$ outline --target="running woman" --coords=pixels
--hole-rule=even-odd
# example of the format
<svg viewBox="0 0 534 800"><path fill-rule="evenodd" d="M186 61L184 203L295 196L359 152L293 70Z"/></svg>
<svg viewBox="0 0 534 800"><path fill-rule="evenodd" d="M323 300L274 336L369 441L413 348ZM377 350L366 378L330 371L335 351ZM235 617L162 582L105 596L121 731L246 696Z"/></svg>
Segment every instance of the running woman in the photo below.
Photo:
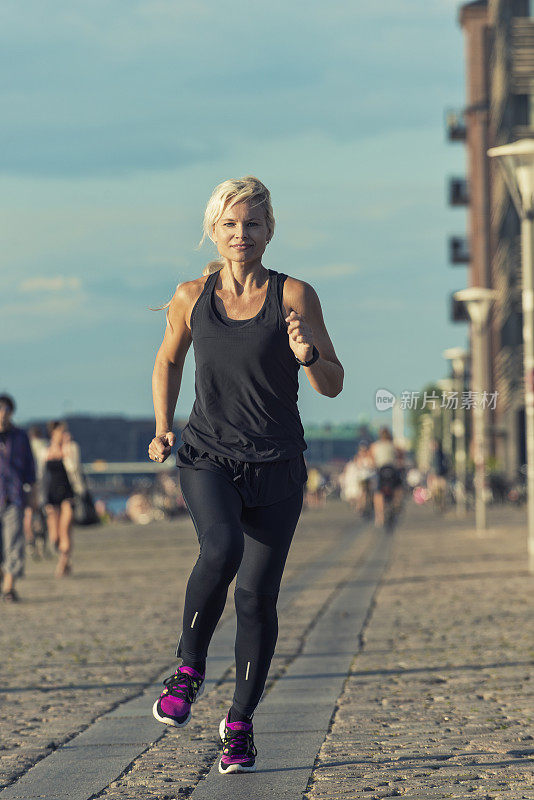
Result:
<svg viewBox="0 0 534 800"><path fill-rule="evenodd" d="M164 681L165 688L152 709L157 720L176 727L185 726L191 717L191 705L203 692L209 643L225 606L228 587L237 574L234 599L237 616L235 693L232 706L218 728L224 746L218 769L222 774L256 770L252 717L263 691L278 635L276 604L285 562L302 507L307 472L303 452L307 447L297 405L299 370L301 366L315 391L332 398L341 393L344 373L325 326L319 298L310 284L265 267L261 260L275 228L269 190L254 176L224 182L215 188L205 211L203 241L207 236L216 244L221 260L209 264L199 278L180 284L168 306L166 331L155 361L152 384L157 432L148 449L150 459L163 463L169 456L176 439L172 427L185 358L192 341L195 359L195 401L176 456L182 493L199 539L200 553L187 584L182 629L176 653L182 661L175 673Z"/></svg>

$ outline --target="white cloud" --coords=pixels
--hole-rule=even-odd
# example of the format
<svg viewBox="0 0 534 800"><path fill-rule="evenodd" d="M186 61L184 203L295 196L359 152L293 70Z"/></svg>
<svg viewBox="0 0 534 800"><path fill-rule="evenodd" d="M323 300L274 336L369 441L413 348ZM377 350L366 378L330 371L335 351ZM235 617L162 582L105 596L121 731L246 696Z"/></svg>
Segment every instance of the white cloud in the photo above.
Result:
<svg viewBox="0 0 534 800"><path fill-rule="evenodd" d="M59 276L47 277L37 276L26 279L20 283L19 288L21 292L35 292L39 291L50 292L55 292L76 291L80 290L82 285L80 279L76 277Z"/></svg>
<svg viewBox="0 0 534 800"><path fill-rule="evenodd" d="M49 342L58 334L65 335L65 345L88 340L95 349L106 352L112 358L117 357L115 346L118 327L123 330L127 325L136 330L146 326L155 328L157 322L156 315L150 315L146 306L118 303L112 298L96 297L80 286L75 291L61 292L57 291L47 292L43 295L29 294L26 298L19 296L12 299L2 297L0 304L0 315L3 323L0 335L0 347L9 343L17 347L29 342L39 342L37 353L44 353L45 339ZM71 353L69 357L73 365L77 355ZM105 331L104 339L98 337L98 331Z"/></svg>

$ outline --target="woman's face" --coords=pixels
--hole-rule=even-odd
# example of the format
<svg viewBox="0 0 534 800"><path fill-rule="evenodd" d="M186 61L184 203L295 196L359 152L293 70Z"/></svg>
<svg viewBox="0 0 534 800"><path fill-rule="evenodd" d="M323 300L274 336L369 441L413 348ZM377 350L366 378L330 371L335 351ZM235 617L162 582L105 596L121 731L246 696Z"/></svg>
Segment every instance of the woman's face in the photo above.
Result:
<svg viewBox="0 0 534 800"><path fill-rule="evenodd" d="M231 261L245 263L261 259L267 245L269 234L264 211L261 206L252 206L247 200L226 208L221 217L215 225L213 238L222 257Z"/></svg>
<svg viewBox="0 0 534 800"><path fill-rule="evenodd" d="M61 425L54 428L50 436L50 442L54 445L61 446L63 440L64 430Z"/></svg>

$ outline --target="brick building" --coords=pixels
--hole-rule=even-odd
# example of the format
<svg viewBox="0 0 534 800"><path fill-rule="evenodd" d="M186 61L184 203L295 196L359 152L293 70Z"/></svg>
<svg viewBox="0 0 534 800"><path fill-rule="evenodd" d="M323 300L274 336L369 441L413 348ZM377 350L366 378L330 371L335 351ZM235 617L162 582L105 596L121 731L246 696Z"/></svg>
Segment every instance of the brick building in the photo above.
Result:
<svg viewBox="0 0 534 800"><path fill-rule="evenodd" d="M500 469L511 479L516 477L518 468L526 462L522 336L520 222L497 164L487 156L487 148L534 135L534 2L530 0L478 0L461 5L458 19L465 35L466 86L466 108L460 113L449 113L447 127L450 141L465 141L468 179L456 178L451 180L449 194L451 204L468 206L467 240L454 236L450 245L452 263L463 263L468 265L467 285L493 288L498 293L490 316L486 371L489 391L498 391L496 410L489 415L489 455L495 458ZM466 320L465 312L458 303L453 303L453 320Z"/></svg>

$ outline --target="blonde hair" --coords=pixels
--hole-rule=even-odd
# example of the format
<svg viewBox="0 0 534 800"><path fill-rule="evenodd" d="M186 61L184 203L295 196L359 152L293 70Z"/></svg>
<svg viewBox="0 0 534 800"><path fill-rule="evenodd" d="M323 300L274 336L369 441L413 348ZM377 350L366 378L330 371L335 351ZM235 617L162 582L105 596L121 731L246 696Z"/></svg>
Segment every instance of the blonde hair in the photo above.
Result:
<svg viewBox="0 0 534 800"><path fill-rule="evenodd" d="M213 228L226 210L239 202L250 201L253 207L260 207L264 210L268 233L268 242L272 239L275 227L275 220L271 202L270 192L260 180L253 176L247 176L240 178L226 180L215 187L206 206L203 223L203 234L197 248L202 246L206 238L213 240ZM209 262L203 270L202 275L206 276L220 270L224 265L221 259L217 259ZM149 310L159 311L167 309L166 318L169 323L168 309L172 301L172 297L166 304Z"/></svg>
<svg viewBox="0 0 534 800"><path fill-rule="evenodd" d="M227 208L244 201L250 201L253 207L261 207L264 211L269 234L268 241L273 237L275 225L275 220L271 202L270 192L265 185L254 176L247 176L237 179L228 179L215 187L205 209L203 225L203 235L198 246L201 247L207 237L213 240L213 229ZM224 264L220 259L208 263L201 274L208 275L221 269Z"/></svg>

